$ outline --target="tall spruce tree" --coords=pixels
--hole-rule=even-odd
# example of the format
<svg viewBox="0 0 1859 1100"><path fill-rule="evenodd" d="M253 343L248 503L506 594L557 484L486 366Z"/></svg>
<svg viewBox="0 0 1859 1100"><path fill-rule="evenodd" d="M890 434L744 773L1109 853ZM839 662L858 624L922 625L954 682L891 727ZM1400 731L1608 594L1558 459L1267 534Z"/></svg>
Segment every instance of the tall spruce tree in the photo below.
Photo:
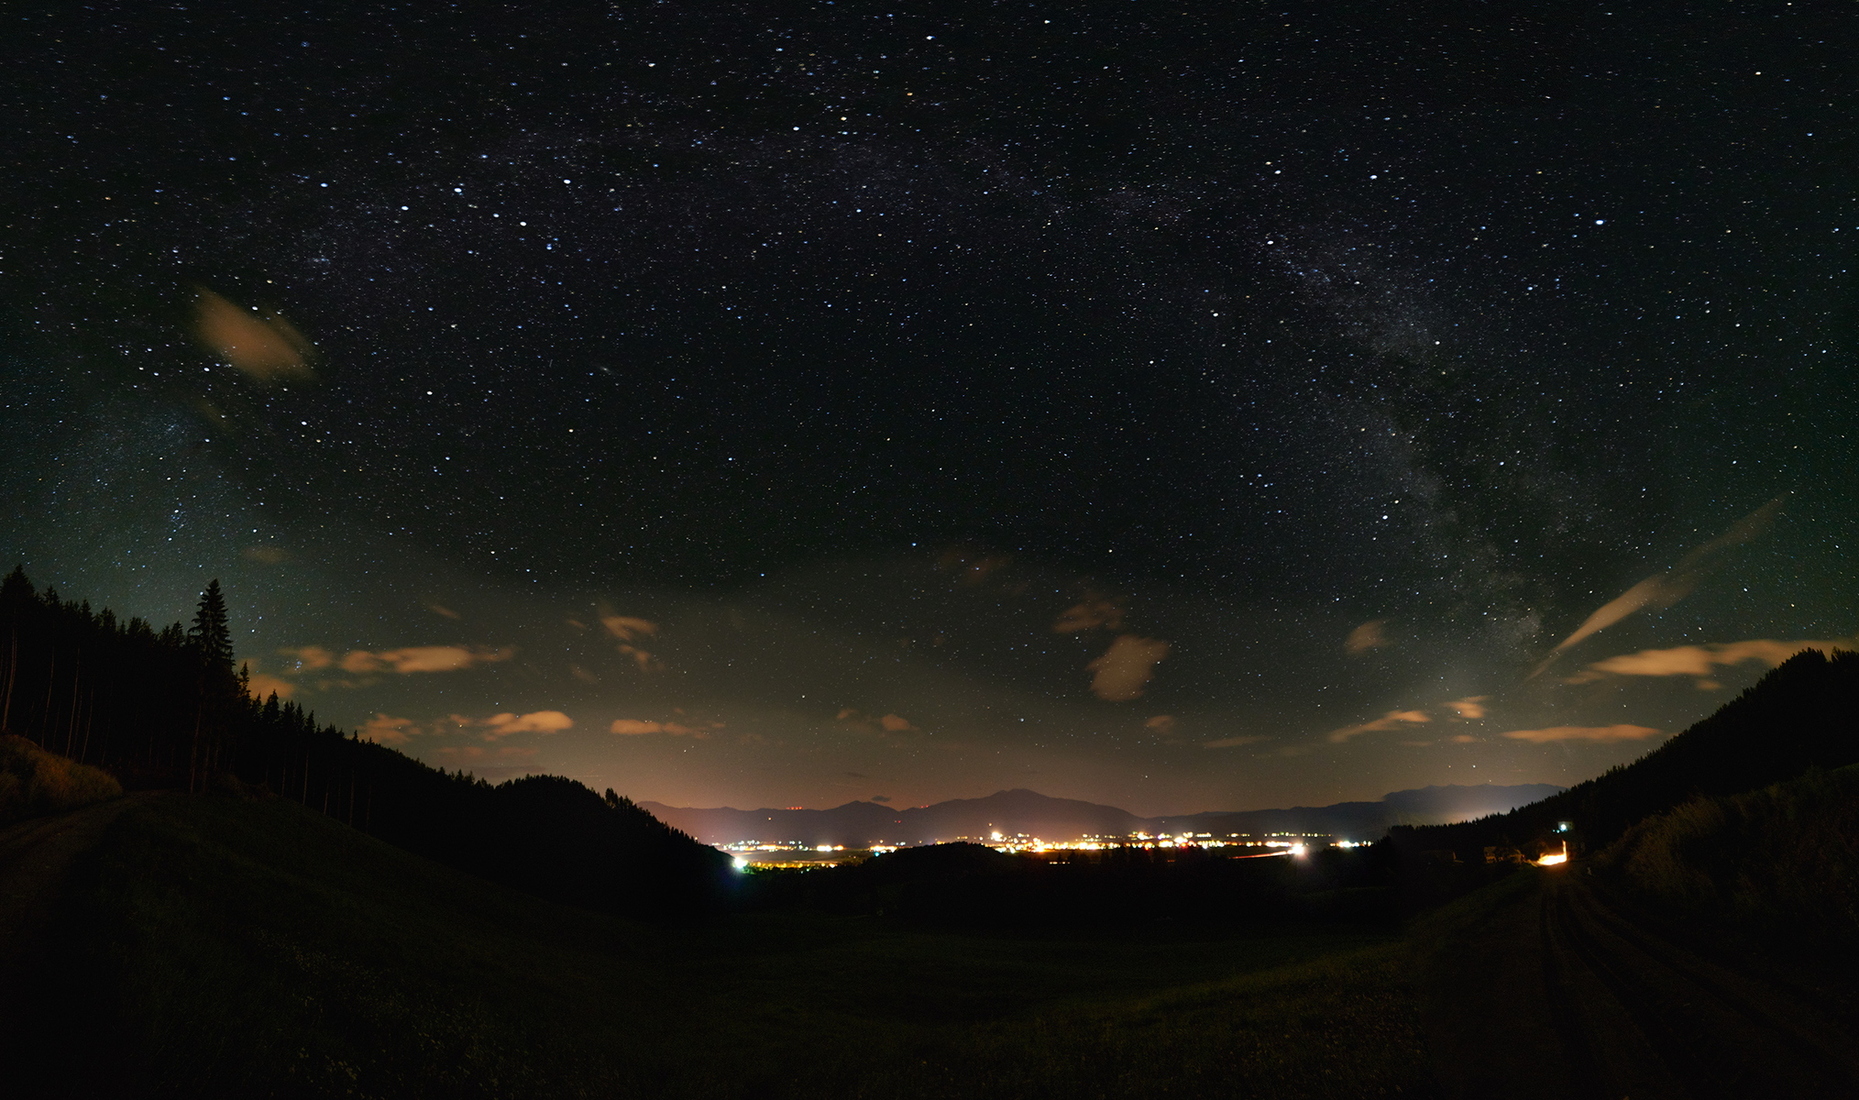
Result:
<svg viewBox="0 0 1859 1100"><path fill-rule="evenodd" d="M232 738L234 720L243 702L233 667L234 656L227 610L218 579L212 580L202 594L187 640L200 657L202 673L189 756L189 791L203 790L208 777L218 773Z"/></svg>
<svg viewBox="0 0 1859 1100"><path fill-rule="evenodd" d="M234 655L226 606L218 579L213 579L201 596L189 637L211 665L216 668L232 669Z"/></svg>

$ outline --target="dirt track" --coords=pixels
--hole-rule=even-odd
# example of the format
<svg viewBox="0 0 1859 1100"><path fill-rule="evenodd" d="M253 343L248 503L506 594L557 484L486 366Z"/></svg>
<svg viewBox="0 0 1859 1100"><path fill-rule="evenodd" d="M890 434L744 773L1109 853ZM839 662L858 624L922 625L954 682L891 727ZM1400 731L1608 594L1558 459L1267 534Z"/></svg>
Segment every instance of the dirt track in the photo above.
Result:
<svg viewBox="0 0 1859 1100"><path fill-rule="evenodd" d="M129 795L65 814L25 821L0 830L0 989L11 987L8 978L15 973L45 921L50 918L72 858L94 846L104 831L123 811L161 795L145 793Z"/></svg>
<svg viewBox="0 0 1859 1100"><path fill-rule="evenodd" d="M1583 866L1527 871L1535 880L1471 925L1444 938L1424 970L1422 989L1437 1075L1447 1095L1465 1100L1709 1100L1713 1098L1859 1097L1859 1042L1809 990L1757 975L1735 960L1710 959L1662 934L1593 888Z"/></svg>

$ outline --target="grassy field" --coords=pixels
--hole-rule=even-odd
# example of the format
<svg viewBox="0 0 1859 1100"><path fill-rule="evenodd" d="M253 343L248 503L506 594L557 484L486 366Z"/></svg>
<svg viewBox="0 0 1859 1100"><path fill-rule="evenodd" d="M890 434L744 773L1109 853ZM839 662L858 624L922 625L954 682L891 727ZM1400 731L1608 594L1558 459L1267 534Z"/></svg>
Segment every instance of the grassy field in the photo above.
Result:
<svg viewBox="0 0 1859 1100"><path fill-rule="evenodd" d="M543 903L420 860L285 803L174 797L130 810L75 870L55 939L38 954L36 1030L14 1037L40 1075L71 1095L830 1097L1363 1097L1431 1094L1399 937L1340 928L1152 925L1111 932L968 934L794 910L737 914L697 927L651 927Z"/></svg>

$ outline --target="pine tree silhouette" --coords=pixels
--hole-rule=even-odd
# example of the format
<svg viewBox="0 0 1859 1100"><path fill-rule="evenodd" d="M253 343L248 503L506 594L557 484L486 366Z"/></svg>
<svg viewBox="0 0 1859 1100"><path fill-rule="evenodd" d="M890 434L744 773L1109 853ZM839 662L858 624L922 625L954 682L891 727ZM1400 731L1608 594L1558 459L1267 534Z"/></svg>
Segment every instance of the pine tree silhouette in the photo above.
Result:
<svg viewBox="0 0 1859 1100"><path fill-rule="evenodd" d="M213 667L231 670L234 657L227 610L218 579L213 579L201 596L189 637Z"/></svg>

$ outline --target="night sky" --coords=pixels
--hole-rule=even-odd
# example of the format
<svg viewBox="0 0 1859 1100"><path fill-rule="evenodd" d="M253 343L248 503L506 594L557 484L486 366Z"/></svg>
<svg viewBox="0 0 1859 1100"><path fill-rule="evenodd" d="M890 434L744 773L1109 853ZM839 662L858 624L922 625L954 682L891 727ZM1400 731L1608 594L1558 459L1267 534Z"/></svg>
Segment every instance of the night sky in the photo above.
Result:
<svg viewBox="0 0 1859 1100"><path fill-rule="evenodd" d="M1806 644L1853 644L1859 628L1854 249L1859 230L1859 18L1847 4L1307 3L656 2L601 4L13 4L0 45L0 555L70 597L168 623L220 577L255 684L437 765L494 778L542 770L674 805L825 806L873 796L909 806L1018 786L1155 813L1331 802L1433 783L1576 782L1645 753Z"/></svg>

